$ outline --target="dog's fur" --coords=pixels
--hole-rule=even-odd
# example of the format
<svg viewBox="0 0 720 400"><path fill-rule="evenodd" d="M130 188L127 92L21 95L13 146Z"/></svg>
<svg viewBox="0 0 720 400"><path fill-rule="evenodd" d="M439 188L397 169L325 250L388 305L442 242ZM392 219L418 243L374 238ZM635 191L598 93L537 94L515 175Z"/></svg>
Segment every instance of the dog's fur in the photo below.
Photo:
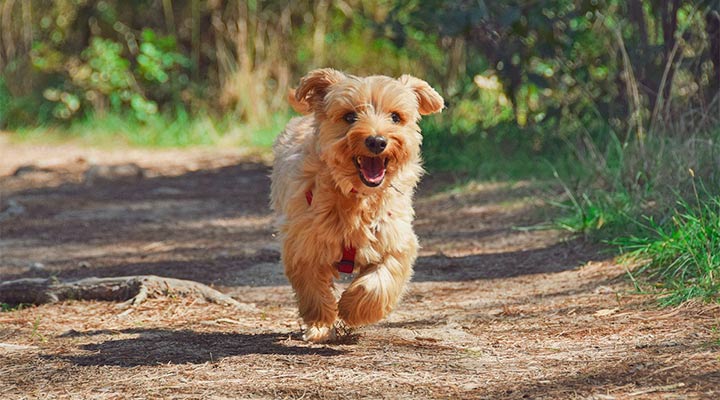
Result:
<svg viewBox="0 0 720 400"><path fill-rule="evenodd" d="M444 106L443 98L424 81L408 75L395 79L384 76L356 77L331 69L320 69L309 72L289 99L295 109L305 115L291 120L274 144L275 163L272 174L271 207L281 215L282 258L286 274L296 293L300 315L308 327L304 337L308 341L321 342L332 339L335 334L334 325L338 316L347 326L354 327L379 321L395 307L412 273L412 266L417 254L418 242L412 228L413 217L412 195L422 173L420 150L422 138L417 123L421 116L441 111ZM341 259L343 248L350 246L356 249L355 263L358 274L337 302L333 292L333 278L339 277L335 264ZM388 146L376 156L365 143L368 136L384 136ZM386 160L384 179L379 183L378 164L372 164L372 156ZM361 165L375 165L368 176ZM353 122L347 113L355 113L357 119ZM308 204L307 194L312 192L312 203Z"/></svg>

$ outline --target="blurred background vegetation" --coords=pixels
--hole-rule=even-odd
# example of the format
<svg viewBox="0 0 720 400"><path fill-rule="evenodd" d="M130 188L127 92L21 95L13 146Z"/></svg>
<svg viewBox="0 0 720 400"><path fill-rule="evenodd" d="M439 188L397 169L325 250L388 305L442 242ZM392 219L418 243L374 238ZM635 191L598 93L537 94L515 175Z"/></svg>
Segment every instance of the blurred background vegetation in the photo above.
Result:
<svg viewBox="0 0 720 400"><path fill-rule="evenodd" d="M284 1L198 0L0 0L0 129L41 140L56 136L82 137L91 141L156 146L178 146L226 143L267 148L291 114L286 99L288 89L311 68L330 66L354 74L417 75L439 90L449 105L443 114L423 121L424 153L429 171L449 171L463 177L493 179L554 178L563 186L567 201L557 204L566 211L553 225L595 237L607 238L624 250L637 255L663 240L676 240L687 254L686 241L699 247L691 268L673 268L662 276L667 286L703 283L702 297L717 293L720 258L720 203L717 196L720 183L720 0L609 0L461 1L331 0ZM674 235L675 229L697 229L703 240ZM700 227L690 228L682 224L683 216L701 221Z"/></svg>

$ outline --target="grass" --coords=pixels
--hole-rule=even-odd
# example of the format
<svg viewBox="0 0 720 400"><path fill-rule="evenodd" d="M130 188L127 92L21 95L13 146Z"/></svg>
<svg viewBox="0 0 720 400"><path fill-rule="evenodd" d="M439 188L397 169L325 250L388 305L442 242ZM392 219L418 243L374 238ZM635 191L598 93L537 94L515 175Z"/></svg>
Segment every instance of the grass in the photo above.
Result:
<svg viewBox="0 0 720 400"><path fill-rule="evenodd" d="M8 312L19 311L27 307L27 304L22 303L15 305L2 302L0 302L0 312Z"/></svg>
<svg viewBox="0 0 720 400"><path fill-rule="evenodd" d="M584 192L576 194L563 183L564 191L569 200L565 202L556 202L550 201L550 204L556 206L564 211L550 227L564 230L576 234L582 234L591 238L596 238L626 231L631 222L633 211L633 200L629 194L623 191L615 192L605 192L599 191L594 193Z"/></svg>
<svg viewBox="0 0 720 400"><path fill-rule="evenodd" d="M694 298L710 301L720 301L720 180L720 176L714 166L720 162L720 128L716 127L705 132L680 130L678 135L667 132L650 137L643 143L610 144L604 154L592 149L592 157L579 158L576 171L563 179L556 175L564 187L566 201L555 204L564 209L565 214L554 222L553 227L562 229L613 245L619 250L621 262L636 266L630 277L638 289L649 293L651 287L660 293L659 301L664 306L675 305ZM579 178L582 182L573 186L566 182Z"/></svg>
<svg viewBox="0 0 720 400"><path fill-rule="evenodd" d="M694 204L690 204L680 196L676 206L665 221L659 222L650 217L644 217L642 234L615 239L612 243L618 246L624 254L623 258L626 262L637 263L639 267L637 271L656 283L657 287L666 293L659 299L663 305L675 305L694 298L699 298L710 301L720 300L720 196L707 195L701 199L693 179Z"/></svg>
<svg viewBox="0 0 720 400"><path fill-rule="evenodd" d="M36 339L44 343L48 341L46 337L41 333L40 332L40 327L41 317L37 316L34 321L32 325L31 339L34 340Z"/></svg>
<svg viewBox="0 0 720 400"><path fill-rule="evenodd" d="M173 118L161 115L154 116L145 121L141 121L116 114L108 114L101 116L90 116L74 121L67 125L58 125L42 126L17 130L16 137L21 140L49 142L60 142L73 139L95 146L109 146L126 145L156 148L227 145L266 149L270 147L275 137L290 117L283 115L276 115L264 124L251 125L238 123L229 117L219 119L204 115L192 117L185 113L180 113Z"/></svg>
<svg viewBox="0 0 720 400"><path fill-rule="evenodd" d="M426 169L433 172L451 172L470 179L491 180L552 179L554 168L566 172L572 170L570 150L564 143L546 143L542 149L535 149L528 137L539 135L538 130L517 128L508 123L485 129L479 125L467 131L454 132L455 121L451 117L441 121L438 116L425 117L421 123L423 139L422 152Z"/></svg>

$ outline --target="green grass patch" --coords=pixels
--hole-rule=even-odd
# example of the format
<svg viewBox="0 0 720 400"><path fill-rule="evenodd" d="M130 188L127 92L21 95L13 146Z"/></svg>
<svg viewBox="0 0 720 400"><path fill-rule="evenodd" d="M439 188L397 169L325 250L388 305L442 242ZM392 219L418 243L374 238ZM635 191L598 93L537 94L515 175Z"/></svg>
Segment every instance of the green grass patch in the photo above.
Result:
<svg viewBox="0 0 720 400"><path fill-rule="evenodd" d="M263 149L270 149L272 143L290 117L286 115L276 115L264 124L239 124L230 117L217 119L206 115L192 116L185 113L179 113L174 116L154 115L143 121L117 114L93 115L73 121L66 125L51 125L20 129L16 131L15 137L20 140L44 142L61 142L69 140L78 140L89 145L108 147L121 145L156 148L174 148L196 146L231 145Z"/></svg>
<svg viewBox="0 0 720 400"><path fill-rule="evenodd" d="M509 123L504 123L490 128L474 125L466 130L461 123L451 117L443 120L435 117L427 117L421 123L423 139L422 151L425 167L432 172L451 172L468 179L493 180L491 181L506 180L537 179L541 180L552 179L555 168L565 172L572 170L572 159L570 149L562 142L544 143L541 148L534 148L534 141L529 139L540 133L536 130L519 128Z"/></svg>
<svg viewBox="0 0 720 400"><path fill-rule="evenodd" d="M672 125L639 141L634 136L621 140L611 131L602 142L600 135L586 136L582 146L577 146L575 168L555 175L565 189L561 201L554 204L563 210L563 214L548 225L613 245L620 251L620 261L639 266L629 275L636 287L644 292L659 291L661 304L665 306L678 304L693 298L716 302L720 297L720 171L715 167L720 161L720 126L712 126L702 129Z"/></svg>
<svg viewBox="0 0 720 400"><path fill-rule="evenodd" d="M29 305L24 303L16 304L11 304L0 302L0 312L8 312L19 311L28 306Z"/></svg>
<svg viewBox="0 0 720 400"><path fill-rule="evenodd" d="M660 299L662 305L675 305L693 298L698 298L709 301L717 301L720 297L720 196L709 196L703 200L696 196L695 205L681 199L668 218L663 221L658 221L650 217L645 217L643 221L636 221L642 228L642 232L636 235L615 239L610 243L617 245L624 254L623 258L627 262L639 263L639 268L636 272L644 275L665 293Z"/></svg>
<svg viewBox="0 0 720 400"><path fill-rule="evenodd" d="M573 191L561 181L567 200L562 202L549 200L549 203L562 211L560 215L549 227L559 229L601 240L619 234L627 234L628 230L632 230L632 217L637 211L637 206L634 198L627 191L603 191L599 190L584 192ZM556 178L560 179L556 173Z"/></svg>

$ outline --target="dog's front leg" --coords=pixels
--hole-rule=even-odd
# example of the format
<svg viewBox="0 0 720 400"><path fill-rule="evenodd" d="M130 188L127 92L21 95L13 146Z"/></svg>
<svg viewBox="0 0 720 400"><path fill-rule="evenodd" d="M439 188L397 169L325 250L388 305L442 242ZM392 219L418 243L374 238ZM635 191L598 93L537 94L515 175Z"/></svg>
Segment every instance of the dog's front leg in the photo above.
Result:
<svg viewBox="0 0 720 400"><path fill-rule="evenodd" d="M389 255L384 258L382 262L376 265L367 266L353 281L342 295L338 305L340 318L349 326L354 327L377 322L388 314L398 302L404 290L405 285L412 275L412 262L414 257L408 254L394 256Z"/></svg>
<svg viewBox="0 0 720 400"><path fill-rule="evenodd" d="M333 294L333 270L329 267L319 267L315 265L301 265L298 261L298 265L286 264L286 274L296 294L300 316L308 327L304 335L304 340L320 343L331 340L335 337L335 331L333 325L337 317L337 307L336 300Z"/></svg>

